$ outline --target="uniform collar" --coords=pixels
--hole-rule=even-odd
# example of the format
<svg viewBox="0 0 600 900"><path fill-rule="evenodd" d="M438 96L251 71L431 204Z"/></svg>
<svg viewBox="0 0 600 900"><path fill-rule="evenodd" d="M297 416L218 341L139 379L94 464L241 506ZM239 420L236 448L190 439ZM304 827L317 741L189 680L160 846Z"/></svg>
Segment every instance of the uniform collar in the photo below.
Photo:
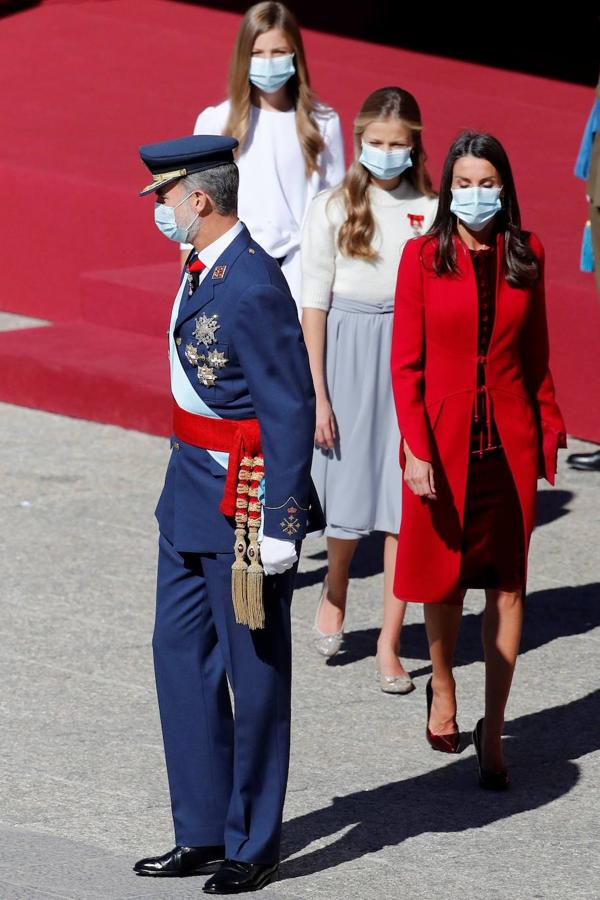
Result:
<svg viewBox="0 0 600 900"><path fill-rule="evenodd" d="M218 238L198 253L198 257L207 269L210 269L233 241L242 231L244 227L243 223L238 220L234 225Z"/></svg>
<svg viewBox="0 0 600 900"><path fill-rule="evenodd" d="M204 277L197 288L189 299L180 305L176 328L187 319L196 314L213 299L215 289L222 289L222 285L226 284L227 279L235 261L251 242L251 237L246 227L242 222L238 222L235 226L206 248L209 252L211 261L203 273ZM205 251L198 257L205 263Z"/></svg>

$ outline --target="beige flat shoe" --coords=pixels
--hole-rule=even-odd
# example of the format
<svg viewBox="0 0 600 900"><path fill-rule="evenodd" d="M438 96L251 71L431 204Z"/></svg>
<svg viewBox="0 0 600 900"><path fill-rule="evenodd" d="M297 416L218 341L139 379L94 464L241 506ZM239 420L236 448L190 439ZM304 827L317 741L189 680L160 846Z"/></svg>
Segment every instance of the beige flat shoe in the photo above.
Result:
<svg viewBox="0 0 600 900"><path fill-rule="evenodd" d="M319 613L327 587L327 579L325 578L318 606L317 607L313 628L313 643L318 653L323 656L329 658L334 656L342 649L344 638L344 633L343 628L337 632L333 633L326 633L321 631L317 625Z"/></svg>
<svg viewBox="0 0 600 900"><path fill-rule="evenodd" d="M396 694L407 694L411 692L415 689L414 683L409 675L401 675L397 676L391 675L383 675L380 671L378 667L376 667L375 675L381 691L385 693Z"/></svg>

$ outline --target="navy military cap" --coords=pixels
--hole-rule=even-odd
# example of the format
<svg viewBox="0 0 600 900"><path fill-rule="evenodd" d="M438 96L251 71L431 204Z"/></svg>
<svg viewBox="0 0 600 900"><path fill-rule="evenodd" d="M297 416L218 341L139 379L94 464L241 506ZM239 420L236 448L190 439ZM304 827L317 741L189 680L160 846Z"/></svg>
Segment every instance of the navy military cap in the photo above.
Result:
<svg viewBox="0 0 600 900"><path fill-rule="evenodd" d="M192 135L185 137L142 146L139 150L141 157L153 176L153 181L140 192L140 196L153 192L178 179L190 174L217 167L234 161L233 152L238 145L236 138L210 135Z"/></svg>

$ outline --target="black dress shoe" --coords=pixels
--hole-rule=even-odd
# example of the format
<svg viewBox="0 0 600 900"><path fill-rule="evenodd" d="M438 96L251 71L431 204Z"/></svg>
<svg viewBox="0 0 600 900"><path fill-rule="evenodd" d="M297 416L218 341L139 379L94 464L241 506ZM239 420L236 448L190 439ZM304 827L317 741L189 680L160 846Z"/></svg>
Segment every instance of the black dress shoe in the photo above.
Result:
<svg viewBox="0 0 600 900"><path fill-rule="evenodd" d="M224 846L194 847L178 846L160 857L151 857L140 860L134 865L133 870L137 875L160 877L183 877L197 875L205 875L217 872L224 859Z"/></svg>
<svg viewBox="0 0 600 900"><path fill-rule="evenodd" d="M269 865L248 863L227 859L213 877L208 880L203 887L204 893L217 894L232 894L259 890L278 879L278 863Z"/></svg>
<svg viewBox="0 0 600 900"><path fill-rule="evenodd" d="M600 450L590 453L584 453L572 454L567 457L567 463L572 467L579 470L596 471L600 471Z"/></svg>
<svg viewBox="0 0 600 900"><path fill-rule="evenodd" d="M506 770L499 772L494 772L484 769L481 762L481 733L483 725L483 719L480 719L477 724L472 734L473 744L476 752L478 767L479 782L481 787L489 790L498 791L503 791L509 788L509 776Z"/></svg>

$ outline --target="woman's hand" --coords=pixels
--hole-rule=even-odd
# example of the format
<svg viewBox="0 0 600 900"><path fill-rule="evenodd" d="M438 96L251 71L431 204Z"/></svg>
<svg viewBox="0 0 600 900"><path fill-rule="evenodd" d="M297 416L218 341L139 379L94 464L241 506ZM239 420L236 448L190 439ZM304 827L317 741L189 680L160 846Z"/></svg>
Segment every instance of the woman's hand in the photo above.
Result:
<svg viewBox="0 0 600 900"><path fill-rule="evenodd" d="M404 470L404 478L408 485L415 495L423 497L430 500L436 500L437 498L435 487L433 468L432 463L416 458L404 440L404 447L406 458L406 462Z"/></svg>
<svg viewBox="0 0 600 900"><path fill-rule="evenodd" d="M336 436L336 426L335 419L331 405L328 400L317 400L316 407L316 418L315 443L321 447L331 450L333 450Z"/></svg>

